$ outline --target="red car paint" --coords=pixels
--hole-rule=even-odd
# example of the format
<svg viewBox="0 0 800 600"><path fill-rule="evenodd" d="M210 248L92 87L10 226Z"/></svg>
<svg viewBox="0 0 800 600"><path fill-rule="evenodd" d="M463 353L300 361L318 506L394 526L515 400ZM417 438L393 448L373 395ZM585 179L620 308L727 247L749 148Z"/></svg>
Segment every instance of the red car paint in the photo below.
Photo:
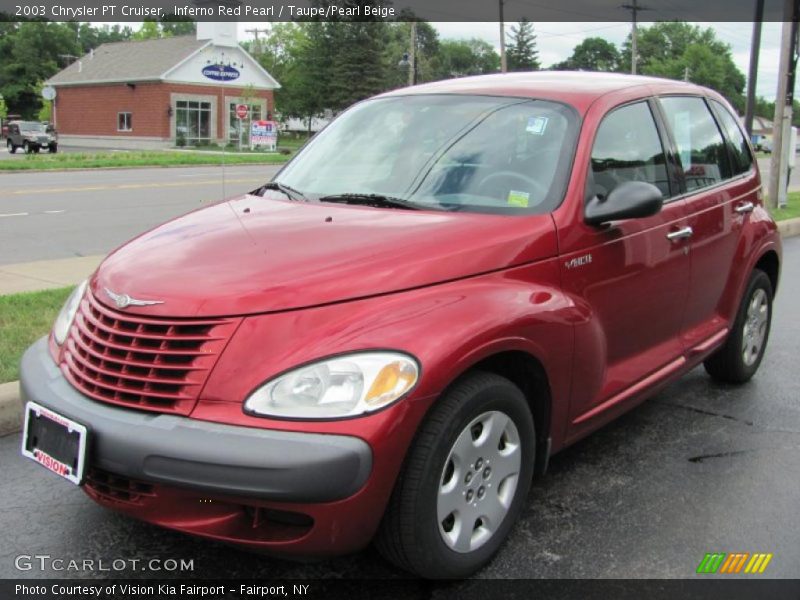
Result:
<svg viewBox="0 0 800 600"><path fill-rule="evenodd" d="M87 492L100 503L159 525L268 551L315 556L350 552L366 546L376 531L411 440L432 404L452 382L481 362L513 353L535 358L545 377L548 400L537 417L539 439L549 439L555 453L626 411L699 363L724 341L750 272L759 261L780 261L780 242L776 227L763 206L758 170L671 202L655 216L616 222L610 227L593 227L583 221L587 168L598 124L611 109L635 100L673 94L721 99L717 94L692 85L655 79L545 73L470 78L400 90L391 94L481 94L554 99L573 106L583 121L564 202L551 214L530 216L406 211L351 206L289 202L277 193L267 199L245 196L191 213L150 231L112 253L93 276L90 288L99 299L105 288L123 289L134 297L167 299L163 305L128 308L131 315L177 317L243 317L207 380L190 415L192 419L258 428L358 436L373 449L372 473L362 489L344 501L310 504L262 502L129 482L137 491L136 501L122 501L105 492L112 484L88 484ZM242 412L242 401L265 380L300 364L352 350L394 348L416 357L422 367L421 379L411 395L379 412L353 419L312 422L255 417ZM311 517L306 523L260 527L259 509L285 511ZM671 243L664 234L690 224L696 234L691 240ZM755 203L754 212L740 216L734 209L745 201ZM51 342L52 357L60 362L61 350Z"/></svg>

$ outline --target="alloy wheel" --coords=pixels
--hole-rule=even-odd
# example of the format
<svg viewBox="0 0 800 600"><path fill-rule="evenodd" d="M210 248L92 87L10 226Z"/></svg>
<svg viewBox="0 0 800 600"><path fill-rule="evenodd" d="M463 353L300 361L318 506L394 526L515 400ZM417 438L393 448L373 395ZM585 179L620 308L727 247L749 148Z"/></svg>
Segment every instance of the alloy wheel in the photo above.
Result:
<svg viewBox="0 0 800 600"><path fill-rule="evenodd" d="M761 353L766 335L769 318L769 306L767 294L762 288L756 288L749 302L743 326L742 347L742 357L745 365L750 366L754 364Z"/></svg>

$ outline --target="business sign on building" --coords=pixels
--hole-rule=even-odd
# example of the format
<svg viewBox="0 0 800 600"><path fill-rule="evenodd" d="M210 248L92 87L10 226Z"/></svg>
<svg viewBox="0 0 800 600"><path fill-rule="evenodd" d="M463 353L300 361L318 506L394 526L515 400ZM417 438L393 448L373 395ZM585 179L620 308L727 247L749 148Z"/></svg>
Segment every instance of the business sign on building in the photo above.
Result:
<svg viewBox="0 0 800 600"><path fill-rule="evenodd" d="M251 149L262 148L271 151L276 151L277 147L277 123L273 121L268 121L260 120L251 122L250 141Z"/></svg>
<svg viewBox="0 0 800 600"><path fill-rule="evenodd" d="M239 70L231 66L223 65L209 65L202 68L202 73L206 78L217 81L231 81L239 78L240 74Z"/></svg>

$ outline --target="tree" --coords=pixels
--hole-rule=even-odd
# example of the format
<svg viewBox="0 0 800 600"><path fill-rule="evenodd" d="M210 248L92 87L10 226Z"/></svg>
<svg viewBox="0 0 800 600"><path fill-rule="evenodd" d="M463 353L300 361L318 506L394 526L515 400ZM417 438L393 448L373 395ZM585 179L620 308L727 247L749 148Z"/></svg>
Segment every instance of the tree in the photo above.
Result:
<svg viewBox="0 0 800 600"><path fill-rule="evenodd" d="M184 17L172 15L167 15L162 17L160 26L163 37L179 36L192 35L196 34L196 23L188 17Z"/></svg>
<svg viewBox="0 0 800 600"><path fill-rule="evenodd" d="M140 40L157 39L162 37L161 30L158 23L153 20L146 20L142 22L141 27L133 34L132 38L136 40Z"/></svg>
<svg viewBox="0 0 800 600"><path fill-rule="evenodd" d="M67 55L77 55L80 50L74 31L63 24L38 21L29 21L12 24L14 26L0 28L0 92L4 97L10 112L20 114L26 118L34 118L42 105L42 99L37 89L39 84L56 73L67 64Z"/></svg>
<svg viewBox="0 0 800 600"><path fill-rule="evenodd" d="M387 39L384 45L383 60L385 67L385 89L391 89L407 86L409 78L409 66L404 66L399 64L405 54L410 53L411 35L411 20L416 21L416 41L417 82L421 83L437 79L434 62L440 48L438 33L428 22L420 20L410 11L404 10L398 18L404 20L393 23L388 23L386 33Z"/></svg>
<svg viewBox="0 0 800 600"><path fill-rule="evenodd" d="M490 43L477 39L469 40L445 40L440 43L440 47L434 62L434 79L443 79L497 72L500 66L500 57Z"/></svg>
<svg viewBox="0 0 800 600"><path fill-rule="evenodd" d="M532 23L523 17L517 26L512 26L510 34L510 44L507 51L508 70L515 71L537 70L541 67L538 58L538 51L536 47L536 38Z"/></svg>
<svg viewBox="0 0 800 600"><path fill-rule="evenodd" d="M0 119L4 119L7 117L8 113L7 104L6 106L5 100L3 96L0 96Z"/></svg>
<svg viewBox="0 0 800 600"><path fill-rule="evenodd" d="M335 57L330 88L330 106L336 111L342 110L354 103L369 97L385 89L385 70L387 66L383 55L387 34L387 26L383 21L369 21L335 22L331 24Z"/></svg>
<svg viewBox="0 0 800 600"><path fill-rule="evenodd" d="M553 69L566 70L609 71L618 71L620 63L620 52L614 44L602 38L596 37L591 37L584 40L574 48L572 54L566 61L553 65Z"/></svg>
<svg viewBox="0 0 800 600"><path fill-rule="evenodd" d="M729 45L717 39L714 31L710 28L703 29L698 26L683 22L662 22L641 29L637 43L639 59L639 70L642 74L687 80L714 89L726 97L737 110L744 111L744 91L746 80L744 75L735 65ZM630 37L623 46L621 69L626 69L630 62Z"/></svg>
<svg viewBox="0 0 800 600"><path fill-rule="evenodd" d="M293 35L288 35L288 31L284 31L286 43L285 56L281 56L280 52L274 55L272 60L281 65L279 81L282 87L276 96L276 106L282 116L306 119L310 131L312 119L320 115L331 106L329 99L333 59L333 55L330 51L331 37L330 23L318 21L298 23Z"/></svg>

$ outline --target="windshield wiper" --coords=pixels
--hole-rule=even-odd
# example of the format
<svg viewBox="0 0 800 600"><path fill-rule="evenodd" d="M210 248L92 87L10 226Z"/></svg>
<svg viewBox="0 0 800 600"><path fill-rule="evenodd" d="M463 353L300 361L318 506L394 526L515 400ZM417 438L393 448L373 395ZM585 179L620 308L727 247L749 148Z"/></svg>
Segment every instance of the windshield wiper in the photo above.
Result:
<svg viewBox="0 0 800 600"><path fill-rule="evenodd" d="M274 181L265 184L258 190L259 194L265 190L272 190L279 191L292 200L296 200L309 201L307 197L301 192L290 186L279 182Z"/></svg>
<svg viewBox="0 0 800 600"><path fill-rule="evenodd" d="M399 208L411 210L420 210L422 207L410 201L400 198L381 194L369 193L344 193L325 196L319 198L319 202L336 202L350 204L357 204L378 207L382 207Z"/></svg>

